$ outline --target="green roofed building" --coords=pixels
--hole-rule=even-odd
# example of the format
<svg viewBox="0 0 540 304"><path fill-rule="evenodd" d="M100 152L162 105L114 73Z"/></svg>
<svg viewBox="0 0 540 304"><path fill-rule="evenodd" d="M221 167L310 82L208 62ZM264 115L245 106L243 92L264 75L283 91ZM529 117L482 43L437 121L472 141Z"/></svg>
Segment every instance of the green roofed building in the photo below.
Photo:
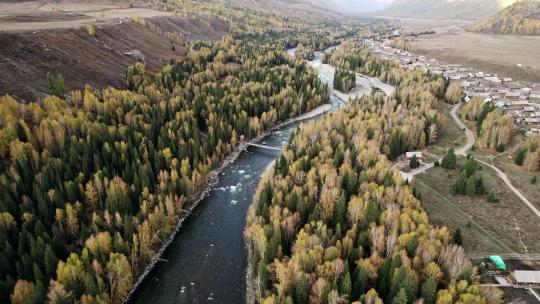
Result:
<svg viewBox="0 0 540 304"><path fill-rule="evenodd" d="M507 267L505 263L502 258L498 255L494 255L489 257L489 259L500 269L507 270Z"/></svg>

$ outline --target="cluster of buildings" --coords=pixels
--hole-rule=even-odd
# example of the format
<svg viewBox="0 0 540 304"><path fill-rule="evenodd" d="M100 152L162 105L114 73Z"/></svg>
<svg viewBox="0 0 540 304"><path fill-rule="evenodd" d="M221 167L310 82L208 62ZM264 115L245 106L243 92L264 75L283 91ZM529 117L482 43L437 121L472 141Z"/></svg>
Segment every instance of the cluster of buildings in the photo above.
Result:
<svg viewBox="0 0 540 304"><path fill-rule="evenodd" d="M507 112L514 120L528 135L536 133L540 133L540 84L533 84L515 81L510 78L500 76L496 74L491 74L454 64L446 64L436 59L416 55L408 51L391 47L391 40L377 41L371 39L367 39L363 41L374 53L378 53L384 59L397 61L404 69L418 69L429 71L434 74L442 75L451 80L459 83L463 89L463 101L468 102L475 97L481 98L485 102L489 102Z"/></svg>

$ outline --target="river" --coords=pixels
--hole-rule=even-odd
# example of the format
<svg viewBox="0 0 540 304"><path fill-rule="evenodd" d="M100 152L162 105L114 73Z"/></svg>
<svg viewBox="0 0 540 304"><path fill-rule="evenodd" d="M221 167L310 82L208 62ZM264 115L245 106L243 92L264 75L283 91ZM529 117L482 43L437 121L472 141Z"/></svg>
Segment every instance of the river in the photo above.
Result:
<svg viewBox="0 0 540 304"><path fill-rule="evenodd" d="M243 153L220 175L218 182L187 218L179 232L162 257L162 261L157 264L134 293L127 303L140 304L235 303L245 303L245 275L247 260L243 236L246 214L262 173L279 154L279 152L260 148L251 147ZM294 123L274 131L259 143L271 146L284 146L299 123ZM333 111L341 106L344 102L333 92L330 98ZM321 66L321 54L317 52L315 60L309 62L313 67ZM330 84L332 76L326 71L320 74L320 79ZM287 52L294 56L294 48ZM364 92L372 91L359 87ZM319 115L310 119L318 119Z"/></svg>

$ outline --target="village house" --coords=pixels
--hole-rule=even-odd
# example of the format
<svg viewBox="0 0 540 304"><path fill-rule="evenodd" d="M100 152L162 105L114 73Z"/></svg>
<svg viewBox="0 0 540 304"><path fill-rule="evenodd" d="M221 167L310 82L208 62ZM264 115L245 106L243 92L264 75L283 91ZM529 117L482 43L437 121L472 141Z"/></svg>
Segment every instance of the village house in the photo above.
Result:
<svg viewBox="0 0 540 304"><path fill-rule="evenodd" d="M526 270L515 270L511 275L511 279L514 283L515 285L520 286L527 287L540 288L540 271Z"/></svg>
<svg viewBox="0 0 540 304"><path fill-rule="evenodd" d="M540 99L540 91L531 91L529 97L529 99Z"/></svg>
<svg viewBox="0 0 540 304"><path fill-rule="evenodd" d="M490 97L489 93L485 92L470 92L466 93L466 95L471 98L476 97L485 98L483 99Z"/></svg>
<svg viewBox="0 0 540 304"><path fill-rule="evenodd" d="M499 100L495 102L495 106L501 108L503 108L507 106L507 103L506 102L502 100Z"/></svg>
<svg viewBox="0 0 540 304"><path fill-rule="evenodd" d="M495 76L490 76L492 77L485 77L484 79L490 82L500 84L502 83L502 81L499 77Z"/></svg>
<svg viewBox="0 0 540 304"><path fill-rule="evenodd" d="M375 52L383 54L382 58L395 61L401 66L408 69L419 69L430 72L436 75L442 75L448 79L459 82L463 90L462 101L469 102L473 97L480 98L487 103L491 103L497 107L502 109L519 124L527 125L524 130L529 134L539 132L540 120L540 85L530 84L513 81L511 77L505 77L468 68L464 68L460 65L454 64L445 64L434 58L429 58L422 55L417 56L407 51L390 47L388 41L382 42L370 42L371 47ZM408 152L407 158L409 159L417 152ZM416 156L420 158L421 154Z"/></svg>
<svg viewBox="0 0 540 304"><path fill-rule="evenodd" d="M536 111L536 107L532 106L526 106L523 108L523 112L534 112Z"/></svg>
<svg viewBox="0 0 540 304"><path fill-rule="evenodd" d="M514 106L525 106L529 104L527 101L523 100L512 100L508 101L509 103L509 105Z"/></svg>
<svg viewBox="0 0 540 304"><path fill-rule="evenodd" d="M510 91L506 93L505 98L510 99L519 99L520 95L521 95L520 92L516 92Z"/></svg>
<svg viewBox="0 0 540 304"><path fill-rule="evenodd" d="M540 117L526 117L524 120L525 123L528 124L533 124L537 125L535 124L540 124Z"/></svg>

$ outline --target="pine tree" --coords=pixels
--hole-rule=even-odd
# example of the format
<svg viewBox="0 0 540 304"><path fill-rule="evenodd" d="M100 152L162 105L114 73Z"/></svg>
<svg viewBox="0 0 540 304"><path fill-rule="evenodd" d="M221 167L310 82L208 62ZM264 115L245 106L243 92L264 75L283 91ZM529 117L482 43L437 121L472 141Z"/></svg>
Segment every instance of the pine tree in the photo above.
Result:
<svg viewBox="0 0 540 304"><path fill-rule="evenodd" d="M429 278L422 284L421 291L421 296L424 300L426 304L435 304L437 296L436 297L437 291L437 282L431 278Z"/></svg>
<svg viewBox="0 0 540 304"><path fill-rule="evenodd" d="M266 256L265 257L265 263L268 264L272 262L277 255L278 253L278 249L281 242L281 234L279 230L274 230L271 237L269 242L267 243L267 247L265 251Z"/></svg>
<svg viewBox="0 0 540 304"><path fill-rule="evenodd" d="M258 277L258 281L260 285L260 290L261 294L264 294L265 289L266 290L268 283L268 276L266 268L266 265L263 260L258 263L257 273Z"/></svg>
<svg viewBox="0 0 540 304"><path fill-rule="evenodd" d="M416 284L415 280L408 269L404 266L397 269L392 279L390 297L392 300L392 304L394 299L398 297L398 293L399 293L403 290L406 295L406 299L405 303L412 303L415 297L416 291Z"/></svg>
<svg viewBox="0 0 540 304"><path fill-rule="evenodd" d="M334 216L334 222L337 226L339 223L342 228L346 228L346 224L347 204L345 193L345 191L342 191L340 196L335 205Z"/></svg>
<svg viewBox="0 0 540 304"><path fill-rule="evenodd" d="M466 194L470 196L475 195L477 190L476 184L477 182L476 177L473 175L472 175L467 179L466 186Z"/></svg>
<svg viewBox="0 0 540 304"><path fill-rule="evenodd" d="M407 304L408 302L407 298L407 294L404 288L400 289L396 296L396 297L393 298L392 303L393 304Z"/></svg>
<svg viewBox="0 0 540 304"><path fill-rule="evenodd" d="M345 295L350 295L351 293L352 288L351 283L351 278L350 273L347 268L346 272L341 281L340 288L340 294Z"/></svg>
<svg viewBox="0 0 540 304"><path fill-rule="evenodd" d="M364 226L368 228L370 223L376 223L378 222L379 212L379 207L377 203L373 200L369 200L366 210Z"/></svg>
<svg viewBox="0 0 540 304"><path fill-rule="evenodd" d="M377 286L377 291L380 296L384 298L388 296L389 289L389 285L391 281L391 271L392 267L390 259L386 258L388 259L385 259L383 264L379 271Z"/></svg>
<svg viewBox="0 0 540 304"><path fill-rule="evenodd" d="M468 179L465 172L461 172L458 178L452 187L452 191L457 194L465 194L466 192L466 190Z"/></svg>
<svg viewBox="0 0 540 304"><path fill-rule="evenodd" d="M478 164L477 164L476 160L472 159L468 159L464 165L462 169L463 172L464 170L468 178L469 177L474 174L478 168Z"/></svg>
<svg viewBox="0 0 540 304"><path fill-rule="evenodd" d="M496 194L492 191L490 192L489 193L487 197L487 201L491 203L495 203L499 202L499 199Z"/></svg>
<svg viewBox="0 0 540 304"><path fill-rule="evenodd" d="M453 236L453 242L458 245L462 245L462 236L460 228L457 228L454 233Z"/></svg>
<svg viewBox="0 0 540 304"><path fill-rule="evenodd" d="M354 272L354 280L353 282L351 294L353 299L357 299L369 289L369 279L367 271L361 266L357 266Z"/></svg>
<svg viewBox="0 0 540 304"><path fill-rule="evenodd" d="M294 295L294 303L298 304L307 303L308 303L309 289L310 289L309 282L304 273L302 273L298 281L295 286Z"/></svg>
<svg viewBox="0 0 540 304"><path fill-rule="evenodd" d="M522 166L524 162L527 151L527 149L520 149L516 155L515 159L514 160L515 164L519 166Z"/></svg>
<svg viewBox="0 0 540 304"><path fill-rule="evenodd" d="M417 158L414 154L409 163L409 165L411 169L415 169L419 167L420 165L420 163Z"/></svg>
<svg viewBox="0 0 540 304"><path fill-rule="evenodd" d="M476 183L476 194L485 194L486 192L485 186L483 182L483 178L481 176L477 178Z"/></svg>
<svg viewBox="0 0 540 304"><path fill-rule="evenodd" d="M440 165L444 168L447 169L453 169L456 167L457 161L455 153L453 148L450 148L447 152L445 156L443 158Z"/></svg>
<svg viewBox="0 0 540 304"><path fill-rule="evenodd" d="M49 92L53 95L57 95L55 96L62 97L65 93L65 88L63 75L59 74L55 77L52 73L48 72L47 75L47 80Z"/></svg>

